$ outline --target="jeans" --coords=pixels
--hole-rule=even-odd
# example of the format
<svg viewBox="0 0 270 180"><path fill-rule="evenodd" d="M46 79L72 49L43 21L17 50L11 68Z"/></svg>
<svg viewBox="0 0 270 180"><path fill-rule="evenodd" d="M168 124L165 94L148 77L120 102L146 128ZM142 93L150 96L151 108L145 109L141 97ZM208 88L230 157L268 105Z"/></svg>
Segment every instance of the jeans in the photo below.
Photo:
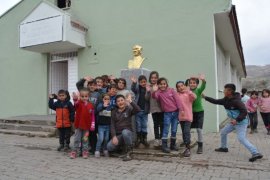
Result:
<svg viewBox="0 0 270 180"><path fill-rule="evenodd" d="M128 130L129 129L124 129L121 134L120 134L116 136L118 140L118 144L116 145L115 146L112 142L112 138L107 145L107 147L108 151L112 151L116 150L120 146L124 144L128 146L132 146L132 131Z"/></svg>
<svg viewBox="0 0 270 180"><path fill-rule="evenodd" d="M258 112L251 112L253 113L248 113L250 121L250 126L251 130L253 130L257 129L258 122L257 113Z"/></svg>
<svg viewBox="0 0 270 180"><path fill-rule="evenodd" d="M257 148L248 141L246 137L247 124L239 124L233 125L230 123L228 123L221 131L221 148L227 148L227 135L234 130L236 130L238 141L243 145L249 150L251 154L255 154L259 152L258 151Z"/></svg>
<svg viewBox="0 0 270 180"><path fill-rule="evenodd" d="M59 143L62 145L68 145L70 144L71 128L72 127L67 127L65 128L58 128L59 134Z"/></svg>
<svg viewBox="0 0 270 180"><path fill-rule="evenodd" d="M109 140L109 138L110 126L108 125L99 125L98 128L98 138L96 146L96 151L100 151L102 144L103 142L103 150L107 150L107 144Z"/></svg>
<svg viewBox="0 0 270 180"><path fill-rule="evenodd" d="M192 122L186 121L180 121L180 123L182 131L183 141L185 144L186 145L190 145L191 139L190 141L191 137L190 131L191 123Z"/></svg>
<svg viewBox="0 0 270 180"><path fill-rule="evenodd" d="M152 113L152 115L154 126L154 131L155 139L160 139L162 138L163 126L164 113L162 112L155 112L157 113Z"/></svg>
<svg viewBox="0 0 270 180"><path fill-rule="evenodd" d="M178 112L164 112L163 130L162 139L168 139L169 129L171 125L171 138L175 139L176 137L178 121Z"/></svg>
<svg viewBox="0 0 270 180"><path fill-rule="evenodd" d="M84 130L77 128L79 129L75 129L74 140L74 151L77 151L78 154L81 148L82 150L83 151L88 151L89 143L88 141L89 137L89 130Z"/></svg>
<svg viewBox="0 0 270 180"><path fill-rule="evenodd" d="M148 118L148 114L143 111L138 112L135 116L136 122L136 128L137 132L142 132L147 133L147 126Z"/></svg>

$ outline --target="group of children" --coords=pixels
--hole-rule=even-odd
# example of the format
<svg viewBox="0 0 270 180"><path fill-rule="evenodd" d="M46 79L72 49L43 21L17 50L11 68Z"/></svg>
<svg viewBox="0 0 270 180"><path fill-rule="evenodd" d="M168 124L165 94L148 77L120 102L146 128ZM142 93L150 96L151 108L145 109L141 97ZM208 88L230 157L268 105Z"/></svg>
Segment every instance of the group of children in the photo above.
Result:
<svg viewBox="0 0 270 180"><path fill-rule="evenodd" d="M204 96L203 92L206 86L206 82L203 74L198 77L192 77L184 81L177 81L175 89L168 86L168 82L166 78L160 78L158 72L152 71L148 79L143 74L137 78L133 76L130 79L132 83L131 90L126 89L126 79L105 75L101 77L92 78L88 76L78 81L77 86L79 93L73 93L72 96L74 103L73 107L68 92L64 90L60 90L57 97L50 94L49 107L56 111L56 126L59 130L59 140L60 144L58 151L63 149L67 150L69 149L71 126L73 122L75 127L74 146L70 154L70 158L75 158L80 155L84 158L88 158L90 152L96 155L94 157L100 157L100 151L103 150L104 156L109 156L109 152L122 148L125 153L122 160L126 161L131 160L130 154L133 147L142 144L148 148L147 133L148 114L151 113L154 125L154 133L155 137L154 146L161 146L163 152L178 151L176 143L176 136L178 124L181 126L183 142L186 148L183 154L186 158L190 156L190 147L191 139L190 128L196 128L198 136L198 145L197 154L203 154L203 138L202 133L204 118L204 109L202 103L202 98L210 102L223 105L227 111L233 114L230 128L221 131L221 147L215 151L224 152L228 152L226 141L227 135L234 128L241 129L241 133L240 142L251 151L252 155L251 161L262 158L262 156L253 145L248 142L243 132L245 125L238 128L238 124L244 124L246 109L239 105L238 99L234 98L235 92L235 87L229 86L230 95L224 93L223 100L217 100ZM135 117L137 138L134 143L132 119ZM232 106L237 106L239 112L232 112ZM171 129L170 142L170 146L168 146L168 139L169 129ZM58 98L56 102L52 99ZM225 85L225 92L228 88ZM232 99L232 104L228 103Z"/></svg>
<svg viewBox="0 0 270 180"><path fill-rule="evenodd" d="M244 87L241 92L242 92L241 100L245 105L248 111L249 122L250 130L250 134L257 133L258 133L257 127L258 123L258 118L257 111L259 111L267 131L267 135L270 135L270 90L268 89L263 89L260 98L257 91L251 91L250 96L246 95L247 91L246 87L245 89Z"/></svg>

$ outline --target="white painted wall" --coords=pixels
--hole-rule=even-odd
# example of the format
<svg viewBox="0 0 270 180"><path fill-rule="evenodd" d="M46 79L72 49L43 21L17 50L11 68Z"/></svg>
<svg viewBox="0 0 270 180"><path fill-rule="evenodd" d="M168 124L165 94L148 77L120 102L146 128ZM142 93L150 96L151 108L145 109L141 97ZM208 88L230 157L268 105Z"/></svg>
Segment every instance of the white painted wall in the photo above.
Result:
<svg viewBox="0 0 270 180"><path fill-rule="evenodd" d="M76 57L70 57L68 60L68 90L71 95L73 93L71 92L75 92L77 91L76 84L78 80L78 58Z"/></svg>

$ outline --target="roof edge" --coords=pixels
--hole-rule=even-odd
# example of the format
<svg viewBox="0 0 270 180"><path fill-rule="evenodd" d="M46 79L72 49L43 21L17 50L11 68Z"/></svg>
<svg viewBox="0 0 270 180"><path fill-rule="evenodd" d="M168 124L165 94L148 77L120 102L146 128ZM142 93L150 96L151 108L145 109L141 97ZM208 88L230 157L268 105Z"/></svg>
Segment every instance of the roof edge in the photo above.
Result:
<svg viewBox="0 0 270 180"><path fill-rule="evenodd" d="M10 11L13 9L22 2L25 0L21 0L15 4L7 10L1 15L0 14L0 19L4 16Z"/></svg>
<svg viewBox="0 0 270 180"><path fill-rule="evenodd" d="M236 43L240 58L241 58L242 65L244 72L246 78L247 75L245 64L245 61L243 51L241 40L240 31L239 27L238 22L236 11L235 5L232 5L231 10L229 13L229 16L233 31L234 35L235 39L234 37Z"/></svg>

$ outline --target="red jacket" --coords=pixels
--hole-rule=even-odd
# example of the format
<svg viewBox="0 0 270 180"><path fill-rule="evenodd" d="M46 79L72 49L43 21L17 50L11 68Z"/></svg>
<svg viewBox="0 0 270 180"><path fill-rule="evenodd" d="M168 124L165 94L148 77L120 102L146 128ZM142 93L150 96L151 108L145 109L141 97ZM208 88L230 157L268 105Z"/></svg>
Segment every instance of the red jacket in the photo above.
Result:
<svg viewBox="0 0 270 180"><path fill-rule="evenodd" d="M74 100L76 113L75 118L75 120L74 125L76 129L78 128L83 130L87 130L94 131L95 127L95 121L94 106L89 102L84 102L80 100L76 101L77 100Z"/></svg>

